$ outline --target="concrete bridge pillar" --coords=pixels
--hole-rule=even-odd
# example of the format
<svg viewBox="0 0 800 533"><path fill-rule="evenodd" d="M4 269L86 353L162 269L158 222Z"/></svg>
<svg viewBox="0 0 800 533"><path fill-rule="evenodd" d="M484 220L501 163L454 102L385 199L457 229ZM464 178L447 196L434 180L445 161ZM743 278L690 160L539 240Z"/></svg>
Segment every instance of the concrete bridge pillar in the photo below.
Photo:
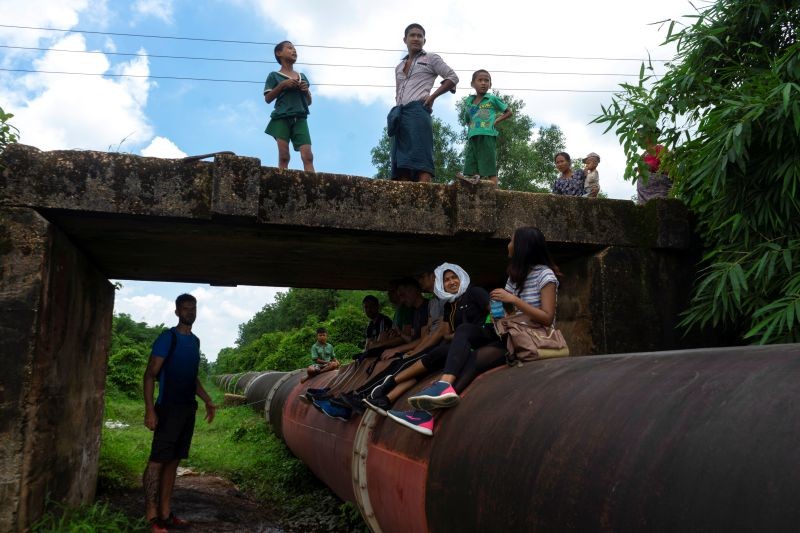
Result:
<svg viewBox="0 0 800 533"><path fill-rule="evenodd" d="M64 234L31 208L0 207L0 531L24 531L41 516L47 496L70 505L89 503L94 497L100 447L106 362L110 342L114 289L107 279Z"/></svg>

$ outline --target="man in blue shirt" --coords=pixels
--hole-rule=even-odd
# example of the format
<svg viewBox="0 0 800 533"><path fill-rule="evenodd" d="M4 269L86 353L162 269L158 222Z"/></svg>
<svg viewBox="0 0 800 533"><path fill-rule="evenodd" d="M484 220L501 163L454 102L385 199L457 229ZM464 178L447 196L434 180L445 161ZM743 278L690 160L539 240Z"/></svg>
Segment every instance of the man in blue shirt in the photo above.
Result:
<svg viewBox="0 0 800 533"><path fill-rule="evenodd" d="M175 313L179 320L178 325L161 333L154 343L150 359L144 375L145 426L154 433L149 461L143 476L146 506L146 517L150 524L151 532L162 533L171 528L178 529L188 527L189 523L174 516L170 509L170 501L180 460L187 458L193 433L197 406L195 395L200 396L205 403L206 419L210 424L215 416L215 406L199 380L198 373L200 359L199 340L191 331L196 315L196 299L187 293L177 296ZM159 384L158 399L153 400L156 379Z"/></svg>

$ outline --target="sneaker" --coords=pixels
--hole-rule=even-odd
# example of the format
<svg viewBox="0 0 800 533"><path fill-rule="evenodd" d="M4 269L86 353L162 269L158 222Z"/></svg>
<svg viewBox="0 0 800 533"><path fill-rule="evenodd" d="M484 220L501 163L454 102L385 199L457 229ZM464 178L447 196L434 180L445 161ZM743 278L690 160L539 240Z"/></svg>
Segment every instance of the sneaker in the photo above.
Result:
<svg viewBox="0 0 800 533"><path fill-rule="evenodd" d="M186 520L177 517L171 512L170 515L166 519L162 519L161 522L167 529L186 529L190 526L190 522Z"/></svg>
<svg viewBox="0 0 800 533"><path fill-rule="evenodd" d="M315 405L327 416L343 421L349 421L351 414L351 410L346 408L341 407L334 405L328 400L320 400L315 402Z"/></svg>
<svg viewBox="0 0 800 533"><path fill-rule="evenodd" d="M148 521L149 529L150 533L168 533L168 529L165 526L162 520L156 517L154 517Z"/></svg>
<svg viewBox="0 0 800 533"><path fill-rule="evenodd" d="M413 430L428 436L432 436L434 424L433 415L427 411L423 410L405 411L389 410L386 415L393 420Z"/></svg>
<svg viewBox="0 0 800 533"><path fill-rule="evenodd" d="M425 410L429 410L452 407L459 403L460 397L449 383L442 381L438 381L408 399L409 404L416 409Z"/></svg>
<svg viewBox="0 0 800 533"><path fill-rule="evenodd" d="M383 416L387 416L387 412L393 403L385 396L379 396L381 397L373 398L369 397L363 400L362 401L364 405L378 413Z"/></svg>
<svg viewBox="0 0 800 533"><path fill-rule="evenodd" d="M389 375L375 387L372 390L369 395L369 398L376 399L384 396L393 389L396 385L393 375Z"/></svg>

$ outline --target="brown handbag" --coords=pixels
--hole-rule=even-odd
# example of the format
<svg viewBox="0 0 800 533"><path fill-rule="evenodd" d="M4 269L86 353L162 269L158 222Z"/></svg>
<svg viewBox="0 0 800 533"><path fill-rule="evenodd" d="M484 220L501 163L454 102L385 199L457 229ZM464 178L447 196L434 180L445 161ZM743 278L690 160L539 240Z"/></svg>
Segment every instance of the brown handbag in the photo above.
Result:
<svg viewBox="0 0 800 533"><path fill-rule="evenodd" d="M523 313L519 313L499 319L495 323L495 328L499 336L505 340L508 352L507 361L509 365L546 358L563 357L569 355L569 349L562 333L553 326L547 327L535 322Z"/></svg>

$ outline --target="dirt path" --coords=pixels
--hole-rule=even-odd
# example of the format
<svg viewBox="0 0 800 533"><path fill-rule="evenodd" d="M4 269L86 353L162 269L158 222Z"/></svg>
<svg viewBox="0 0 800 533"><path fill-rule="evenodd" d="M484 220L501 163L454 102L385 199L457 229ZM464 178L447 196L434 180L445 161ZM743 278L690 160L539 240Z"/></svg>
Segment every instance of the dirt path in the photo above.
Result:
<svg viewBox="0 0 800 533"><path fill-rule="evenodd" d="M263 533L285 533L277 524L269 509L263 507L243 494L229 481L219 477L195 473L188 469L180 469L172 499L172 507L176 515L191 522L192 526L188 531L201 533L234 532ZM99 499L134 519L140 518L143 513L143 497L141 491L125 490L101 495Z"/></svg>

